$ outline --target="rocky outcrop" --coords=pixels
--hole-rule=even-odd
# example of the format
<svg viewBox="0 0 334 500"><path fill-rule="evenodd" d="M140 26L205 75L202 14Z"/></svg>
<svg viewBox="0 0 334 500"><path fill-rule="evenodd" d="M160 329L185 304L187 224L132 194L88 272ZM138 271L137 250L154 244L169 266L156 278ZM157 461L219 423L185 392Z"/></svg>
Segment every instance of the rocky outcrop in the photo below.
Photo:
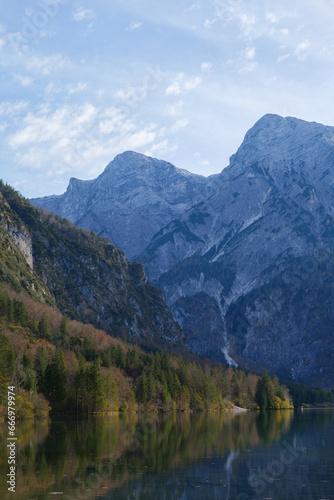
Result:
<svg viewBox="0 0 334 500"><path fill-rule="evenodd" d="M20 252L21 252L30 268L33 269L33 257L32 242L30 237L28 233L22 228L18 229L8 226L7 230L13 241L17 247Z"/></svg>
<svg viewBox="0 0 334 500"><path fill-rule="evenodd" d="M32 241L30 236L27 230L24 225L13 218L9 216L5 216L8 210L0 210L0 224L6 232L7 231L16 247L21 253L25 259L30 268L33 269L33 258ZM10 210L10 208L8 204L0 193L0 206L5 207Z"/></svg>

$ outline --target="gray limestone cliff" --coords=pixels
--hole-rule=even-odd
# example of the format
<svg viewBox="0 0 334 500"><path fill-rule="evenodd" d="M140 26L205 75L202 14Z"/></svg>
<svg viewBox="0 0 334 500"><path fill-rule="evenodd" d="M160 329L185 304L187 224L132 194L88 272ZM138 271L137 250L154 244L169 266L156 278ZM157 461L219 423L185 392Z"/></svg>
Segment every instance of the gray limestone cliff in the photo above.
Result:
<svg viewBox="0 0 334 500"><path fill-rule="evenodd" d="M0 224L5 231L9 234L14 244L21 253L26 261L30 268L33 269L33 255L32 240L27 230L22 223L18 221L14 218L6 217L4 215L4 211L0 212ZM10 208L8 204L0 193L1 205L5 206L9 209Z"/></svg>

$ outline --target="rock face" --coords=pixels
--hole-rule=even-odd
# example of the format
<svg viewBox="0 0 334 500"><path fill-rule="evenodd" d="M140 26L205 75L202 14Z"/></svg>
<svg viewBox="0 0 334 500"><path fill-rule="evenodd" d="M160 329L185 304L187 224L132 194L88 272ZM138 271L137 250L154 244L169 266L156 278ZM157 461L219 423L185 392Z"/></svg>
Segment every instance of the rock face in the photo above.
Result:
<svg viewBox="0 0 334 500"><path fill-rule="evenodd" d="M5 217L4 214L6 210L10 209L9 205L0 193L0 225L2 226L3 230L7 232L11 239L13 244L15 245L22 255L31 269L33 269L33 256L32 241L30 236L27 230L24 225L16 220L9 217ZM5 208L5 210L1 210L1 207Z"/></svg>
<svg viewBox="0 0 334 500"><path fill-rule="evenodd" d="M218 175L205 178L181 171L170 165L132 153L126 153L116 158L117 172L113 161L98 179L88 182L72 181L65 195L32 200L36 204L70 218L74 222L99 231L115 241L123 235L121 247L128 255L144 263L148 277L163 290L168 305L185 332L192 349L217 359L224 358L231 364L237 363L249 368L268 369L286 378L334 387L334 305L333 301L334 197L334 128L275 115L266 115L248 132L236 154L231 157L229 166ZM92 214L91 207L101 207L102 200L105 208ZM71 194L74 185L80 187L80 194Z"/></svg>

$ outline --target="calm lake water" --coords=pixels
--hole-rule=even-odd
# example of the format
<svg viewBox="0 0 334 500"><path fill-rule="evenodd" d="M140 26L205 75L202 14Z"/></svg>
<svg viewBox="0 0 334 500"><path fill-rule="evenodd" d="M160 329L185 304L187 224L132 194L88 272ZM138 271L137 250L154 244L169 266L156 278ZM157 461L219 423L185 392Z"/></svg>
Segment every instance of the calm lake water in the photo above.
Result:
<svg viewBox="0 0 334 500"><path fill-rule="evenodd" d="M8 471L7 454L7 426L0 423L0 499L87 499L186 500L311 499L334 499L334 410L304 410L303 412L281 411L258 414L250 412L235 415L231 413L158 415L133 415L91 418L87 420L56 420L41 424L26 423L17 425L16 469L16 494L8 492L6 483Z"/></svg>

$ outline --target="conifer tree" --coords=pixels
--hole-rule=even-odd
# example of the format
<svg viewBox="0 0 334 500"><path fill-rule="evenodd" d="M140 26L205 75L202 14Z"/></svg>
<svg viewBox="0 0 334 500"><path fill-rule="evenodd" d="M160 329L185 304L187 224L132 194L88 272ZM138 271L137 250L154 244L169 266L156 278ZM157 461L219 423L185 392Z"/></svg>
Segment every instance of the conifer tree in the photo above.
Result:
<svg viewBox="0 0 334 500"><path fill-rule="evenodd" d="M66 395L66 366L65 359L63 353L59 350L57 350L53 361L51 365L48 365L45 371L45 392L48 398L53 405L58 405L64 402Z"/></svg>
<svg viewBox="0 0 334 500"><path fill-rule="evenodd" d="M271 379L268 373L265 371L259 379L257 383L256 390L256 402L260 409L269 409L275 407L275 398L274 387Z"/></svg>
<svg viewBox="0 0 334 500"><path fill-rule="evenodd" d="M0 373L3 377L9 381L11 380L14 374L15 368L16 357L15 350L11 344L8 338L4 335L0 335Z"/></svg>
<svg viewBox="0 0 334 500"><path fill-rule="evenodd" d="M101 374L100 368L101 364L101 359L97 357L94 361L93 365L90 366L87 373L87 378L88 390L91 394L92 408L93 411L103 411L106 404L105 395L105 386Z"/></svg>
<svg viewBox="0 0 334 500"><path fill-rule="evenodd" d="M46 311L43 314L41 321L40 320L38 328L39 333L40 337L45 339L50 340L51 336L51 327L48 314Z"/></svg>
<svg viewBox="0 0 334 500"><path fill-rule="evenodd" d="M34 363L34 367L37 377L37 385L39 390L43 392L44 392L44 377L45 371L48 365L48 358L46 353L43 347L38 347L35 357Z"/></svg>
<svg viewBox="0 0 334 500"><path fill-rule="evenodd" d="M148 400L148 381L145 373L144 371L140 380L138 389L137 394L137 398L139 403L141 403L146 404Z"/></svg>

